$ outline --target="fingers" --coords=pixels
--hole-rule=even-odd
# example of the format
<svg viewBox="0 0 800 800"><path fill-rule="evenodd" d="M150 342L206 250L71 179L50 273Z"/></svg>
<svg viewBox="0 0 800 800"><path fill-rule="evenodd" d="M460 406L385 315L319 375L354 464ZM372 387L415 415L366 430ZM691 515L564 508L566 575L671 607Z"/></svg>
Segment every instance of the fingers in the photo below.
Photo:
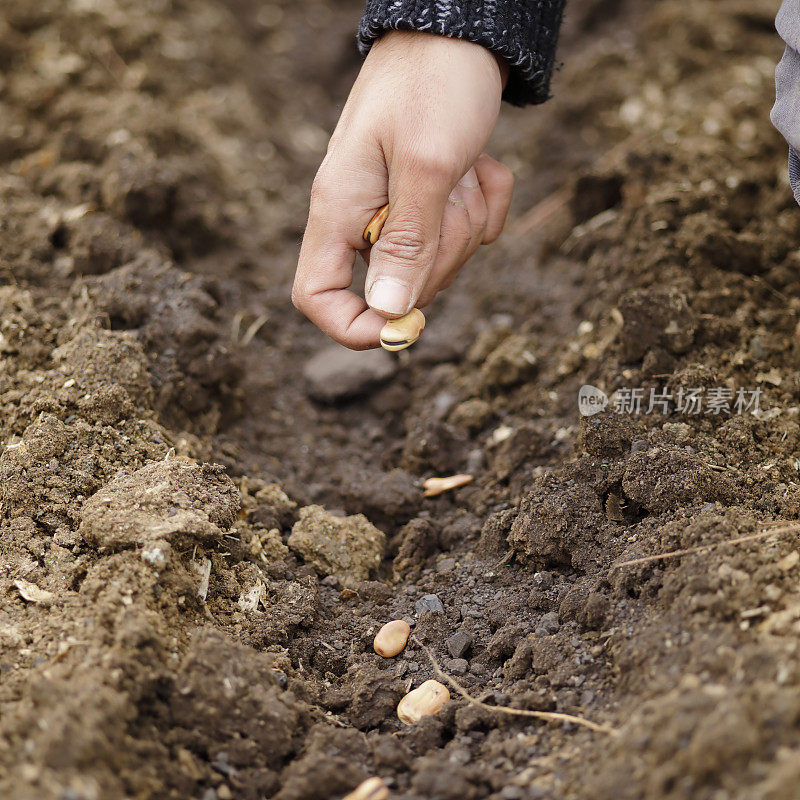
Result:
<svg viewBox="0 0 800 800"><path fill-rule="evenodd" d="M386 319L369 309L365 301L351 290L356 248L364 245L360 239L361 231L371 212L359 213L357 209L341 209L323 187L315 186L308 223L302 244L292 294L293 304L324 332L343 345L356 350L371 348L377 346L380 330Z"/></svg>
<svg viewBox="0 0 800 800"><path fill-rule="evenodd" d="M469 212L459 193L455 189L448 199L442 219L439 246L432 270L417 303L420 308L432 302L438 291L450 282L466 260L473 235Z"/></svg>
<svg viewBox="0 0 800 800"><path fill-rule="evenodd" d="M503 229L510 202L514 178L505 166L483 154L448 195L449 179L433 170L424 170L418 163L409 169L395 170L388 187L392 200L389 214L379 238L370 251L366 287L366 302L350 289L356 252L363 249L362 231L377 207L373 199L356 208L351 199L343 205L341 191L327 192L323 183L315 184L308 225L303 239L292 296L295 306L331 338L353 349L376 347L384 320L404 315L414 307L426 305L449 284L480 244L493 242Z"/></svg>
<svg viewBox="0 0 800 800"><path fill-rule="evenodd" d="M487 208L475 170L471 168L461 179L449 196L442 223L439 248L431 274L417 304L423 307L432 301L438 292L450 285L463 265L474 253L482 242L487 222Z"/></svg>
<svg viewBox="0 0 800 800"><path fill-rule="evenodd" d="M487 222L482 244L488 244L494 242L499 236L503 229L511 200L514 180L513 174L509 168L484 153L476 160L474 167L487 208Z"/></svg>
<svg viewBox="0 0 800 800"><path fill-rule="evenodd" d="M391 198L390 212L377 243L373 245L370 255L366 283L366 300L370 307L384 317L395 318L407 313L416 305L431 272L438 251L443 217L449 189L448 183L435 173L429 175L418 169L404 169L390 176L389 194Z"/></svg>

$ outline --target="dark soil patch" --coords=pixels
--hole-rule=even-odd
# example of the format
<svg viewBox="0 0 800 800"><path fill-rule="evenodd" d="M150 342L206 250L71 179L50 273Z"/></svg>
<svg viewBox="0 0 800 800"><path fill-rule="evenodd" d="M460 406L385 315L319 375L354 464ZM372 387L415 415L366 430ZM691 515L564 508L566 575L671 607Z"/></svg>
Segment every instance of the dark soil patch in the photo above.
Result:
<svg viewBox="0 0 800 800"><path fill-rule="evenodd" d="M800 775L798 534L789 533L670 559L619 565L649 555L721 542L798 518L800 215L785 184L785 147L767 120L779 43L771 28L775 3L750 0L573 1L553 99L545 108L506 111L492 149L518 172L514 218L500 243L482 253L432 311L422 341L398 359L357 362L343 356L335 387L311 360L330 344L289 308L288 293L311 178L358 62L352 40L358 5L244 0L152 3L12 1L0 10L0 198L0 549L0 796L23 800L338 798L371 774L383 776L395 797L441 800L564 798L792 798ZM456 698L436 717L403 727L394 714L399 697L434 673L414 641L397 659L380 659L370 645L380 624L403 617L448 672L486 703L575 714L618 728L618 736L495 713ZM585 383L621 400L633 386L668 401L650 413L579 416L576 397ZM424 500L424 478L467 471L476 479L456 492ZM708 401L720 387L716 414L676 408L698 389ZM758 388L760 409L735 413L736 392Z"/></svg>

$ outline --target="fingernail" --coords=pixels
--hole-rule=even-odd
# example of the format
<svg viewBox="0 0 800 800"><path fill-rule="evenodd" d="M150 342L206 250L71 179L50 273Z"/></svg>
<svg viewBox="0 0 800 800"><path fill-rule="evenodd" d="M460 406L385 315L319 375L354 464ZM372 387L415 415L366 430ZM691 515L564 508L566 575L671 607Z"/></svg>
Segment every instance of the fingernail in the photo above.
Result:
<svg viewBox="0 0 800 800"><path fill-rule="evenodd" d="M479 187L479 182L474 168L470 168L459 181L458 185L465 188L473 189Z"/></svg>
<svg viewBox="0 0 800 800"><path fill-rule="evenodd" d="M390 278L379 278L374 281L367 294L367 301L370 307L375 310L390 314L404 315L409 311L411 304L411 288L405 284Z"/></svg>

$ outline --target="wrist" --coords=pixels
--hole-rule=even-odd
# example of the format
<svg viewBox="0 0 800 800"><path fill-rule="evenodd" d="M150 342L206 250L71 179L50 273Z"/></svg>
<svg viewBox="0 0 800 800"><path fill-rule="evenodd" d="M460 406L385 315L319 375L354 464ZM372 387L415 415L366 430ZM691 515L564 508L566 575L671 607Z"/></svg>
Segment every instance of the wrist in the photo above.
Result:
<svg viewBox="0 0 800 800"><path fill-rule="evenodd" d="M373 43L372 50L381 53L403 53L419 54L423 51L435 50L430 56L443 63L441 48L452 51L468 52L473 54L473 59L485 64L491 80L497 80L500 93L505 89L510 70L509 64L503 56L481 45L468 40L415 30L387 30Z"/></svg>

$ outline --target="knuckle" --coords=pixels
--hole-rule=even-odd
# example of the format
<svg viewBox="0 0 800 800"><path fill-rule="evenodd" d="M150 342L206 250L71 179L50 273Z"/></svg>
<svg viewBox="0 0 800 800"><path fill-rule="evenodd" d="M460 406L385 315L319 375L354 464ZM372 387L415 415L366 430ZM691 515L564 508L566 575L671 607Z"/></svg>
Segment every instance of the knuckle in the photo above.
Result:
<svg viewBox="0 0 800 800"><path fill-rule="evenodd" d="M336 197L338 193L334 183L327 174L320 171L316 175L312 184L310 197L312 208L321 205L327 205Z"/></svg>
<svg viewBox="0 0 800 800"><path fill-rule="evenodd" d="M430 146L425 148L420 148L413 155L413 162L421 176L432 182L454 182L457 178L458 169L447 147Z"/></svg>
<svg viewBox="0 0 800 800"><path fill-rule="evenodd" d="M488 223L488 211L485 207L478 213L477 213L472 221L476 234L482 235L486 231Z"/></svg>
<svg viewBox="0 0 800 800"><path fill-rule="evenodd" d="M384 257L398 264L403 265L415 266L425 259L429 254L430 247L421 231L410 228L402 230L395 230L384 233L374 248Z"/></svg>
<svg viewBox="0 0 800 800"><path fill-rule="evenodd" d="M506 191L510 193L513 189L515 179L512 170L504 164L498 162L498 181Z"/></svg>
<svg viewBox="0 0 800 800"><path fill-rule="evenodd" d="M296 283L295 283L292 289L291 296L291 301L294 307L299 311L304 314L306 313L308 296L306 292Z"/></svg>

